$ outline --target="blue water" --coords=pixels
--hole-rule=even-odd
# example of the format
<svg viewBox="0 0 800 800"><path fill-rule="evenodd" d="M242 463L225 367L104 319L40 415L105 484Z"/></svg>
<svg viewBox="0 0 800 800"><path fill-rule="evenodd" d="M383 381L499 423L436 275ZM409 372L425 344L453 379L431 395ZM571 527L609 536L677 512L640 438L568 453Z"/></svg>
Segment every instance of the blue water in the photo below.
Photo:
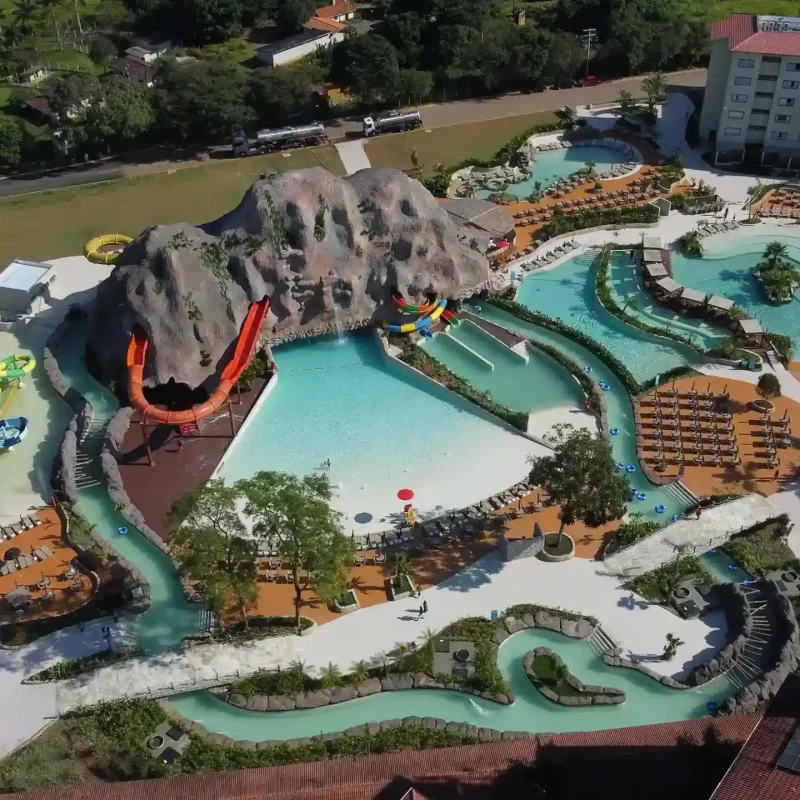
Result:
<svg viewBox="0 0 800 800"><path fill-rule="evenodd" d="M694 365L699 362L699 354L688 347L665 340L660 340L641 332L622 322L607 311L598 300L595 289L596 271L593 267L597 253L589 252L569 259L552 270L534 272L524 279L519 290L517 300L525 307L562 320L570 326L583 332L604 345L626 365L638 381L643 382L661 373L679 366Z"/></svg>
<svg viewBox="0 0 800 800"><path fill-rule="evenodd" d="M425 690L383 693L366 698L314 710L277 713L250 712L227 705L205 692L190 694L171 699L173 704L183 716L199 721L210 730L245 740L283 740L338 731L367 722L412 716L429 716L503 730L550 732L606 729L695 718L707 714L709 701L720 703L734 690L724 677L698 689L684 690L670 689L634 670L608 667L587 642L572 640L551 631L535 629L521 632L508 639L499 649L498 663L517 700L509 707L443 690ZM626 702L619 706L578 707L568 708L554 704L540 696L523 673L522 660L527 651L540 646L550 647L559 653L573 673L586 684L599 684L622 689L626 694Z"/></svg>
<svg viewBox="0 0 800 800"><path fill-rule="evenodd" d="M419 514L471 504L519 481L526 472L525 460L532 443L498 425L470 403L386 360L373 332L343 338L330 337L283 345L273 350L278 369L278 383L264 403L255 408L242 434L232 443L217 475L229 482L248 477L260 470L280 470L302 475L319 469L331 459L330 480L336 491L334 506L345 515L343 526L364 531L386 529L403 510L396 491L407 486L415 492L414 502ZM481 469L479 481L452 481L448 474L453 463Z"/></svg>
<svg viewBox="0 0 800 800"><path fill-rule="evenodd" d="M539 181L544 189L585 168L588 161L595 161L595 170L599 173L607 172L615 165L624 164L624 155L619 151L613 148L591 145L593 146L579 146L540 153L536 153L531 177L522 182L510 185L505 192L526 200L532 192L534 184ZM478 197L486 198L494 192L490 190L483 190L476 193Z"/></svg>
<svg viewBox="0 0 800 800"><path fill-rule="evenodd" d="M778 241L788 246L788 257L796 266L800 266L800 234L783 228L769 232L761 232L767 225L762 224L753 231L741 229L721 236L714 236L704 240L704 256L699 259L686 257L680 254L673 255L673 276L678 282L710 294L718 294L734 300L742 308L759 321L764 329L793 337L796 352L800 352L800 292L796 293L793 302L783 305L772 305L765 300L752 271L762 258L763 251L770 242Z"/></svg>
<svg viewBox="0 0 800 800"><path fill-rule="evenodd" d="M489 392L494 399L516 410L529 412L562 406L583 407L584 395L578 383L571 374L547 354L526 349L526 359L466 319L457 327L451 327L446 334L438 335L424 344L425 350L455 373L468 380L478 389Z"/></svg>
<svg viewBox="0 0 800 800"><path fill-rule="evenodd" d="M614 372L610 369L593 354L580 345L565 337L541 327L524 321L512 315L485 304L481 313L482 317L526 337L555 347L578 364L591 367L593 378L607 382L610 388L604 395L607 407L609 428L618 429L618 433L609 437L615 460L619 463L636 466L636 472L628 475L632 488L646 493L644 502L632 498L628 511L640 511L647 518L666 523L671 520L672 515L684 511L688 506L688 501L673 488L651 486L642 473L636 454L633 410L627 391ZM656 505L663 505L666 510L662 513L655 512Z"/></svg>
<svg viewBox="0 0 800 800"><path fill-rule="evenodd" d="M724 583L734 582L739 583L749 579L750 575L723 549L718 548L702 555L698 558L702 564L717 582ZM730 568L732 565L734 569Z"/></svg>

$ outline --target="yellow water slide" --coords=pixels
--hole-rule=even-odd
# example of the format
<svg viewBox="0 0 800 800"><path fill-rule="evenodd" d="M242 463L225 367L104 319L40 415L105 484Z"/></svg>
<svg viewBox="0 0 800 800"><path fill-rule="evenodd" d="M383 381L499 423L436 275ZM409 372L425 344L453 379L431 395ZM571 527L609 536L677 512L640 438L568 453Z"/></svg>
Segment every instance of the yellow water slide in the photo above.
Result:
<svg viewBox="0 0 800 800"><path fill-rule="evenodd" d="M131 237L121 234L108 234L93 238L85 245L84 250L85 255L88 260L95 263L110 264L118 258L121 249L110 250L106 251L100 248L109 246L122 245L123 248L133 241Z"/></svg>

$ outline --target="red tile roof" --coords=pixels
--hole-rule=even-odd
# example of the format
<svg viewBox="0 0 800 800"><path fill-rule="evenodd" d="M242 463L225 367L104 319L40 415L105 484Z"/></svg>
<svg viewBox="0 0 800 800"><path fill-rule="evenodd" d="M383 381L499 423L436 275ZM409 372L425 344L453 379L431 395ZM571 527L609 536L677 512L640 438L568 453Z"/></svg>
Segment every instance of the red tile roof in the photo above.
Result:
<svg viewBox="0 0 800 800"><path fill-rule="evenodd" d="M325 19L314 15L305 25L306 29L330 32L338 32L346 30L346 25L331 19Z"/></svg>
<svg viewBox="0 0 800 800"><path fill-rule="evenodd" d="M325 18L332 18L342 15L355 13L356 9L354 5L346 0L345 2L337 3L327 6L321 7L316 9L315 14L316 17Z"/></svg>
<svg viewBox="0 0 800 800"><path fill-rule="evenodd" d="M394 752L373 756L345 757L281 767L252 769L142 781L52 789L0 796L0 800L151 800L162 797L171 800L391 800L399 800L411 788L430 800L451 800L498 797L504 800L531 800L532 763L542 748L562 762L558 772L581 784L579 791L561 795L591 799L633 796L647 785L650 798L674 800L687 795L681 790L697 786L697 760L687 757L687 746L703 744L713 726L718 738L739 747L760 720L758 716L733 716L711 720L707 718L632 728L554 735L449 748Z"/></svg>
<svg viewBox="0 0 800 800"><path fill-rule="evenodd" d="M788 32L768 31L758 32L757 27L756 16L752 14L735 13L730 15L727 19L715 21L711 26L711 36L712 40L728 39L730 50L736 52L744 52L768 55L789 56L800 56L800 33Z"/></svg>
<svg viewBox="0 0 800 800"><path fill-rule="evenodd" d="M776 767L777 762L800 721L800 677L791 673L774 699L764 717L754 731L722 781L713 794L711 800L797 800L800 796L800 775Z"/></svg>

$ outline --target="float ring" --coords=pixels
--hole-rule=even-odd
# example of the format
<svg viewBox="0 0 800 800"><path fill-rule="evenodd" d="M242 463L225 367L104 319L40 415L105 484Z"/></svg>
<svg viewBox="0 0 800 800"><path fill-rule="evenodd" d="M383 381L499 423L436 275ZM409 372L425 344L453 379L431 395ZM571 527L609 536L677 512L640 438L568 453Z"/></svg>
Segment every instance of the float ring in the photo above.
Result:
<svg viewBox="0 0 800 800"><path fill-rule="evenodd" d="M605 392L610 391L610 385L606 383L605 382L602 386L601 384L601 390Z"/></svg>
<svg viewBox="0 0 800 800"><path fill-rule="evenodd" d="M121 535L127 535L128 533L128 527L126 526L120 526L118 529L118 533Z"/></svg>
<svg viewBox="0 0 800 800"><path fill-rule="evenodd" d="M610 429L610 434L613 435L618 435L619 433L619 429L620 428L614 427Z"/></svg>
<svg viewBox="0 0 800 800"><path fill-rule="evenodd" d="M672 517L672 521L675 522L680 521L682 517L680 516L682 515L675 513Z"/></svg>
<svg viewBox="0 0 800 800"><path fill-rule="evenodd" d="M707 709L712 712L717 711L719 707L719 704L715 701L708 701L707 704Z"/></svg>
<svg viewBox="0 0 800 800"><path fill-rule="evenodd" d="M737 564L733 563L729 563L726 568L731 571L736 571L738 568Z"/></svg>
<svg viewBox="0 0 800 800"><path fill-rule="evenodd" d="M625 468L628 473L634 473L636 472L636 468L634 465L630 464Z"/></svg>
<svg viewBox="0 0 800 800"><path fill-rule="evenodd" d="M586 373L591 373L593 369L590 365L586 365L584 368Z"/></svg>
<svg viewBox="0 0 800 800"><path fill-rule="evenodd" d="M665 512L666 508L663 504L659 504L655 506L655 511L660 514Z"/></svg>
<svg viewBox="0 0 800 800"><path fill-rule="evenodd" d="M646 500L647 496L645 492L637 492L636 496L637 500L642 501Z"/></svg>
<svg viewBox="0 0 800 800"><path fill-rule="evenodd" d="M479 305L473 305L472 308L472 310L478 313L482 312L482 307Z"/></svg>
<svg viewBox="0 0 800 800"><path fill-rule="evenodd" d="M621 462L618 462L616 465L617 470L620 471L621 471L625 470L625 464Z"/></svg>
<svg viewBox="0 0 800 800"><path fill-rule="evenodd" d="M110 245L119 245L126 246L133 241L132 237L121 234L110 234L98 236L92 239L84 245L84 253L86 258L93 263L109 264L117 259L121 251L117 250L111 251L105 251L101 250L102 247Z"/></svg>

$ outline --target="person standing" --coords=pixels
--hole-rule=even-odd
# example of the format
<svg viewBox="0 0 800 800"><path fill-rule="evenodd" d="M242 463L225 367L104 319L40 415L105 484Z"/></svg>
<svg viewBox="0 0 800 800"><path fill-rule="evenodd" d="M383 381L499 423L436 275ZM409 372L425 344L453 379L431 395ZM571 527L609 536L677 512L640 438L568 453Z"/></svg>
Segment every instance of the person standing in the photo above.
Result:
<svg viewBox="0 0 800 800"><path fill-rule="evenodd" d="M428 605L426 600L424 600L423 603L422 609L424 614L428 612Z"/></svg>

